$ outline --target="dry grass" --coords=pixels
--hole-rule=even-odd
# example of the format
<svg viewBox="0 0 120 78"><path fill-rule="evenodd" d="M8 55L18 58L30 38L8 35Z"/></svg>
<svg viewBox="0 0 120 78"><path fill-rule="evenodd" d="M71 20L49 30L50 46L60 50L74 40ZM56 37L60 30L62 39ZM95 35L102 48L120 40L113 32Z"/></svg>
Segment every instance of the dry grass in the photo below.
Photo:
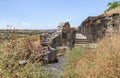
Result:
<svg viewBox="0 0 120 78"><path fill-rule="evenodd" d="M15 35L17 34L9 34L9 35L5 41L2 37L1 39L0 46L0 78L51 78L51 75L41 67L41 63L33 62L35 63L31 62L33 60L34 62L34 59L29 60L31 59L28 57L35 56L40 53L41 50L40 49L41 45L40 47L39 35L34 35L25 37L21 37L19 38ZM28 60L27 65L23 66L20 66L18 63L18 61L22 60Z"/></svg>
<svg viewBox="0 0 120 78"><path fill-rule="evenodd" d="M110 10L111 11L108 11L104 14L110 15L114 13L120 13L120 6L119 6L115 8Z"/></svg>
<svg viewBox="0 0 120 78"><path fill-rule="evenodd" d="M12 53L21 53L24 57L26 53L27 54L32 54L30 55L38 54L40 52L39 48L41 47L40 44L39 40L39 36L32 36L21 38L14 38L14 36L10 37L8 40L4 41L2 41L4 42L0 44L1 46L1 50L4 50L0 52L3 52L4 56L6 56ZM23 58L22 55L21 58Z"/></svg>
<svg viewBox="0 0 120 78"><path fill-rule="evenodd" d="M109 38L105 38L99 42L101 43L98 44L98 46L95 50L90 52L79 60L79 61L76 68L77 74L80 76L78 77L85 78L119 78L120 76L120 35L118 34L117 34L113 35L113 36Z"/></svg>

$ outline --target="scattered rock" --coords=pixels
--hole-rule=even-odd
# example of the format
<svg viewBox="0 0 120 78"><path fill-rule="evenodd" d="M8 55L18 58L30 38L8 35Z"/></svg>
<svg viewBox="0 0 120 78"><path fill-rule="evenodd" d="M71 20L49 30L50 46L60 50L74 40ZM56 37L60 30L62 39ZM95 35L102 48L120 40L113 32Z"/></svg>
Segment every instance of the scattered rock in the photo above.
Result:
<svg viewBox="0 0 120 78"><path fill-rule="evenodd" d="M22 60L18 62L19 64L19 66L25 66L27 64L27 60Z"/></svg>

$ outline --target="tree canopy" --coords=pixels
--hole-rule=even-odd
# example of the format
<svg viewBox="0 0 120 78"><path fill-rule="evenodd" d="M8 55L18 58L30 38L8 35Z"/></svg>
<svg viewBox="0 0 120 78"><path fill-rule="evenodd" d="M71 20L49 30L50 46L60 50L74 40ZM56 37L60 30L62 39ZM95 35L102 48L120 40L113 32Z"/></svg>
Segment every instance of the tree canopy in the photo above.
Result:
<svg viewBox="0 0 120 78"><path fill-rule="evenodd" d="M108 9L105 10L105 12L106 12L119 6L120 6L120 1L112 1L114 2L109 2L108 5Z"/></svg>

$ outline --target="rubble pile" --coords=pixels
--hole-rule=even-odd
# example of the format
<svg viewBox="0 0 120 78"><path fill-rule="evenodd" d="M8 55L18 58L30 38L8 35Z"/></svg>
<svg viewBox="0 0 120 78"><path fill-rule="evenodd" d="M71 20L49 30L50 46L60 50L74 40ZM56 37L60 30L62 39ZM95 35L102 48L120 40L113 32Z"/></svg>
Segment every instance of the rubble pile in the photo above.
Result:
<svg viewBox="0 0 120 78"><path fill-rule="evenodd" d="M21 65L22 64L26 64L27 61L25 60L29 60L32 63L37 62L41 62L43 64L51 63L55 63L58 62L57 55L60 54L65 54L62 52L58 50L61 50L56 48L59 46L67 46L71 48L72 48L75 42L75 32L74 28L70 28L70 26L69 22L65 22L67 23L61 23L59 24L57 29L56 30L56 31L51 34L48 34L40 35L39 43L38 41L36 42L31 42L31 40L30 39L26 39L25 43L24 41L25 47L24 45L25 49L23 49L27 51L23 52L25 51L19 53L17 56L21 57L20 58L19 64ZM58 53L59 52L61 53Z"/></svg>
<svg viewBox="0 0 120 78"><path fill-rule="evenodd" d="M75 31L72 27L71 29L70 26L69 22L65 22L67 23L60 23L58 26L58 27L54 33L40 36L41 41L41 45L43 48L41 51L42 55L40 56L42 56L42 60L45 62L48 61L46 62L50 63L53 62L51 63L58 62L57 57L58 52L61 52L57 50L59 49L55 49L59 46L67 46L71 48L72 48L75 42Z"/></svg>

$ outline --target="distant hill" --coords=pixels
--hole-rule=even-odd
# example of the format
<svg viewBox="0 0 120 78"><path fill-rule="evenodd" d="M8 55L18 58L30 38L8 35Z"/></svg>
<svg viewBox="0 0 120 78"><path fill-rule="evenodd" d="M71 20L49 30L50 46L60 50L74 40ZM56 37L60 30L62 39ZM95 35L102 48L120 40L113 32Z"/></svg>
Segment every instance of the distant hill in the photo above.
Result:
<svg viewBox="0 0 120 78"><path fill-rule="evenodd" d="M7 32L11 33L22 34L38 34L47 33L51 33L55 32L56 29L44 30L35 30L23 29L25 30L19 29L20 30L16 29L17 30L11 29L6 30L8 29L0 29L0 33L9 33Z"/></svg>

